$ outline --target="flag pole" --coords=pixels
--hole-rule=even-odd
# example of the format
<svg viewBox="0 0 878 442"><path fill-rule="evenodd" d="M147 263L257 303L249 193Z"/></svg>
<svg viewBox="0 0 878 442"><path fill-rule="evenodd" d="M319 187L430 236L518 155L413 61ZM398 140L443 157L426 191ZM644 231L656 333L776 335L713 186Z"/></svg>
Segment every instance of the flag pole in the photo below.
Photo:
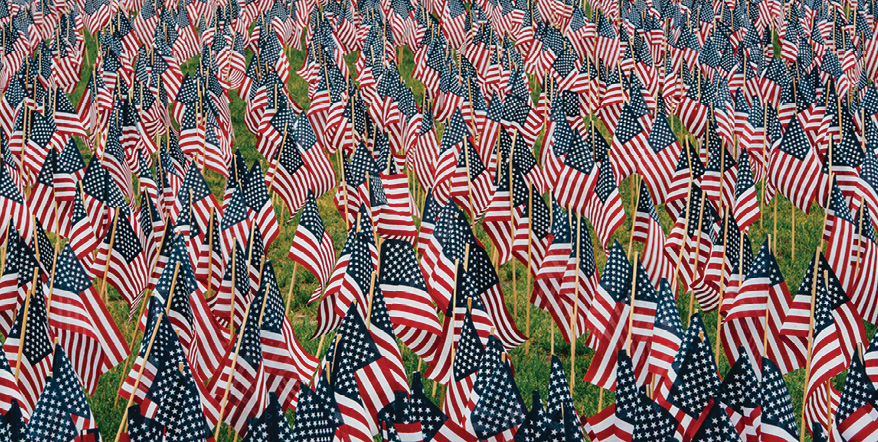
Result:
<svg viewBox="0 0 878 442"><path fill-rule="evenodd" d="M576 265L574 297L572 308L572 315L570 320L571 336L571 350L570 357L571 365L570 384L571 392L575 386L575 368L577 336L579 293L580 272L579 268L581 256L581 227L582 215L577 212L576 252L575 265ZM568 218L572 217L572 207L568 214Z"/></svg>
<svg viewBox="0 0 878 442"><path fill-rule="evenodd" d="M18 347L17 357L14 376L16 384L18 383L21 369L22 356L29 314L29 308L31 299L35 290L39 267L38 266L33 269L32 288L28 290L25 302L22 318L22 324Z"/></svg>
<svg viewBox="0 0 878 442"><path fill-rule="evenodd" d="M815 307L817 292L818 266L820 254L820 249L816 249L814 259L812 277L812 284L810 304L809 326L808 331L806 360L805 371L805 377L802 408L802 416L801 421L802 431L800 435L800 442L804 442L807 429L805 419L805 410L807 406L807 400L808 387L811 375L811 366Z"/></svg>
<svg viewBox="0 0 878 442"><path fill-rule="evenodd" d="M112 256L115 237L120 212L120 208L116 207L113 225L106 257L106 265L103 274L101 290L101 297L105 303L107 300L107 280Z"/></svg>
<svg viewBox="0 0 878 442"><path fill-rule="evenodd" d="M530 337L531 313L531 304L530 299L532 288L532 248L533 204L533 183L530 183L529 187L528 206L529 210L528 215L529 219L528 226L528 246L527 250L526 287L526 296L528 296L525 303L526 313L526 335ZM525 346L525 356L529 354L530 343L531 339L527 339ZM554 329L554 325L551 325L552 329Z"/></svg>
<svg viewBox="0 0 878 442"><path fill-rule="evenodd" d="M724 298L726 281L725 280L725 271L722 271L720 275L719 290L719 303L717 309L717 318L715 350L714 349L715 360L718 360L720 349L720 334L722 321L721 310ZM722 241L725 255L728 253L728 243L727 239L729 220L728 208L724 213L725 221L723 231L723 239ZM742 255L740 248L739 249L739 256ZM740 281L739 283L739 290L740 288Z"/></svg>

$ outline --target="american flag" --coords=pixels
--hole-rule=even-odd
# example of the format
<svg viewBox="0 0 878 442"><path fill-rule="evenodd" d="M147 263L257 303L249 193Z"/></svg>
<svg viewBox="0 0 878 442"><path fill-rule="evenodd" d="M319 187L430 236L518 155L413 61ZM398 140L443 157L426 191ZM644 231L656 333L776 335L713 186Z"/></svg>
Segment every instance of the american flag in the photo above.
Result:
<svg viewBox="0 0 878 442"><path fill-rule="evenodd" d="M761 394L759 422L757 436L763 439L791 442L798 440L800 434L796 421L796 417L788 388L780 370L771 359L766 357L762 359L761 372Z"/></svg>
<svg viewBox="0 0 878 442"><path fill-rule="evenodd" d="M479 297L483 304L492 324L495 328L498 337L507 349L511 350L523 343L527 338L517 327L514 319L508 309L500 283L500 279L495 270L486 251L479 244L473 244L469 249L469 256L463 261L467 263L465 276L472 279L467 282L474 295Z"/></svg>
<svg viewBox="0 0 878 442"><path fill-rule="evenodd" d="M663 440L674 436L677 423L672 415L640 390L634 375L634 365L625 350L619 350L617 356L618 364L615 368L617 381L616 392L616 403L611 407L615 412L615 426L616 434L623 438L632 438L638 440Z"/></svg>
<svg viewBox="0 0 878 442"><path fill-rule="evenodd" d="M51 116L47 116L34 111L31 115L32 119L28 138L26 150L23 157L23 164L34 174L38 173L47 156L50 149L53 149L52 142L56 130L54 120Z"/></svg>
<svg viewBox="0 0 878 442"><path fill-rule="evenodd" d="M755 355L764 355L768 358L779 363L782 372L786 373L800 367L804 364L805 349L803 340L790 340L781 337L782 324L788 313L792 298L779 266L766 240L760 248L737 294L724 302L723 308L727 313L722 332L722 337L727 356L735 360L739 357L738 350L742 345L757 362ZM763 348L763 340L768 344L768 349Z"/></svg>
<svg viewBox="0 0 878 442"><path fill-rule="evenodd" d="M498 145L500 160L496 172L495 187L492 198L486 212L482 225L497 250L497 263L501 265L507 262L512 258L513 239L513 232L517 227L513 217L522 211L520 206L527 203L527 189L521 176L513 170L513 166L508 162L512 160L509 155L511 144L502 142L509 139L504 132Z"/></svg>
<svg viewBox="0 0 878 442"><path fill-rule="evenodd" d="M382 244L380 254L380 272L378 278L379 287L387 303L387 308L394 326L394 333L411 349L422 358L429 357L441 333L441 329L432 299L429 294L414 251L409 243L399 240L387 239Z"/></svg>
<svg viewBox="0 0 878 442"><path fill-rule="evenodd" d="M93 225L85 210L80 192L76 191L71 211L69 243L76 255L88 272L91 272L92 264L92 252L96 249L99 244L95 236Z"/></svg>
<svg viewBox="0 0 878 442"><path fill-rule="evenodd" d="M807 212L816 195L820 171L820 163L798 120L794 118L790 123L776 148L771 151L769 167L769 181L798 208Z"/></svg>
<svg viewBox="0 0 878 442"><path fill-rule="evenodd" d="M572 142L568 145L561 169L554 180L555 184L553 191L559 204L581 214L585 214L590 202L589 196L598 184L599 178L600 166L593 160L592 153L578 132L573 132Z"/></svg>
<svg viewBox="0 0 878 442"><path fill-rule="evenodd" d="M13 408L18 409L20 403L22 403L22 397L15 379L13 370L8 361L4 352L0 352L0 407L7 410L7 414L12 412ZM0 436L3 436L3 429L8 425L14 427L8 422L0 423Z"/></svg>
<svg viewBox="0 0 878 442"><path fill-rule="evenodd" d="M649 144L649 133L642 125L630 104L623 105L613 136L609 159L617 179L617 183L630 175L638 172L638 164L645 155L651 150Z"/></svg>
<svg viewBox="0 0 878 442"><path fill-rule="evenodd" d="M714 441L712 440L735 442L740 441L741 437L733 424L726 411L724 405L714 399L710 408L691 440L696 441Z"/></svg>
<svg viewBox="0 0 878 442"><path fill-rule="evenodd" d="M381 359L382 355L363 319L357 306L352 305L348 310L339 329L340 338L330 346L325 360L330 366L330 380L333 395L341 415L341 419L349 434L355 440L369 440L370 436L378 431L372 416L367 413L360 392L358 373Z"/></svg>
<svg viewBox="0 0 878 442"><path fill-rule="evenodd" d="M709 405L721 388L721 382L705 327L700 315L696 313L691 317L689 327L683 340L680 349L673 362L673 369L669 374L667 381L668 389L667 393L661 396L665 406L674 414L680 424L677 430L689 434L695 431L694 424L704 418L709 411Z"/></svg>
<svg viewBox="0 0 878 442"><path fill-rule="evenodd" d="M609 162L605 161L601 165L598 179L594 193L585 212L586 217L591 221L598 239L605 250L613 233L625 222L625 215L615 175Z"/></svg>
<svg viewBox="0 0 878 442"><path fill-rule="evenodd" d="M838 276L841 283L847 293L853 293L856 283L853 266L856 264L855 253L858 226L856 221L848 208L847 202L843 195L837 179L833 179L831 192L826 209L826 227L823 233L823 239L827 241L826 258L829 264Z"/></svg>
<svg viewBox="0 0 878 442"><path fill-rule="evenodd" d="M242 321L247 304L251 299L249 275L249 268L246 248L236 240L229 254L229 260L226 264L221 285L217 289L216 295L209 299L210 307L219 322L226 327L231 323L238 324Z"/></svg>
<svg viewBox="0 0 878 442"><path fill-rule="evenodd" d="M72 440L82 434L92 431L97 431L97 424L82 389L77 372L71 364L61 346L56 345L52 364L52 372L30 418L28 426L28 439L37 440L61 436Z"/></svg>
<svg viewBox="0 0 878 442"><path fill-rule="evenodd" d="M549 312L558 326L564 340L570 342L572 331L570 325L570 313L572 304L567 299L560 296L561 287L569 262L571 254L576 254L575 246L573 242L568 215L557 203L553 202L552 226L548 237L549 244L542 262L534 276L534 287L531 297L531 303ZM585 333L585 328L578 328L581 333Z"/></svg>
<svg viewBox="0 0 878 442"><path fill-rule="evenodd" d="M261 307L265 303L264 312L261 312L261 339L263 350L263 361L267 374L268 390L278 397L285 409L293 407L295 403L295 396L302 382L307 384L318 365L318 360L306 352L298 340L289 319L285 317L283 302L271 261L265 261L260 287L251 304Z"/></svg>
<svg viewBox="0 0 878 442"><path fill-rule="evenodd" d="M655 322L653 328L652 344L650 348L650 363L649 370L662 378L673 371L672 363L680 348L684 334L682 323L670 285L667 280L662 280L657 291L658 299L656 303L656 309Z"/></svg>
<svg viewBox="0 0 878 442"><path fill-rule="evenodd" d="M446 310L452 298L454 276L455 260L463 260L466 244L475 244L475 239L466 216L454 202L450 202L441 209L436 220L433 232L433 241L425 245L421 261L421 265L430 295L442 310Z"/></svg>
<svg viewBox="0 0 878 442"><path fill-rule="evenodd" d="M646 186L640 186L640 191L633 223L632 240L644 243L641 261L654 286L658 286L661 279L673 279L674 262L673 258L667 254L665 246L665 236L649 190Z"/></svg>
<svg viewBox="0 0 878 442"><path fill-rule="evenodd" d="M700 161L698 149L686 140L684 150L680 153L665 202L666 206L666 211L673 217L677 216L688 203L688 190L690 182L697 184L705 172L704 164Z"/></svg>
<svg viewBox="0 0 878 442"><path fill-rule="evenodd" d="M75 143L71 140L60 152L57 158L57 169L53 172L55 173L53 181L55 190L55 196L58 200L68 202L73 200L76 193L79 193L78 181L82 180L86 169L86 165Z"/></svg>
<svg viewBox="0 0 878 442"><path fill-rule="evenodd" d="M139 298L147 286L148 278L147 258L132 225L131 217L126 209L117 211L113 229L106 236L98 248L93 267L102 273L103 284L110 283L130 306L134 306L134 301ZM106 287L102 287L102 291L106 291Z"/></svg>
<svg viewBox="0 0 878 442"><path fill-rule="evenodd" d="M227 347L225 356L219 368L212 378L208 388L212 397L220 404L221 418L240 434L245 432L248 418L262 414L268 405L268 382L260 334L261 305L254 302L249 305L235 344Z"/></svg>
<svg viewBox="0 0 878 442"><path fill-rule="evenodd" d="M640 159L638 170L646 183L655 195L656 201L663 204L669 196L675 171L676 163L682 152L682 147L671 128L663 108L657 113L648 138L648 144L650 148Z"/></svg>
<svg viewBox="0 0 878 442"><path fill-rule="evenodd" d="M333 247L332 239L326 230L318 211L314 194L309 191L301 211L298 227L289 251L289 257L300 264L317 277L318 285L314 292L319 294L329 279L335 262L335 253Z"/></svg>
<svg viewBox="0 0 878 442"><path fill-rule="evenodd" d="M362 231L352 228L334 268L319 308L318 321L319 326L315 336L321 336L331 330L335 329L339 324L348 307L356 301L356 307L360 309L361 315L365 316L370 287L370 276L375 269L377 257L374 240L371 234L371 224L367 217L362 217ZM319 294L315 292L309 302L315 302Z"/></svg>
<svg viewBox="0 0 878 442"><path fill-rule="evenodd" d="M220 225L220 229L222 233L222 241L225 250L231 250L235 242L246 242L251 228L248 212L245 201L244 191L242 185L238 185L228 192L228 203L226 203ZM188 206L183 209L186 212L190 211Z"/></svg>
<svg viewBox="0 0 878 442"><path fill-rule="evenodd" d="M705 134L708 154L708 159L705 170L705 174L702 176L700 185L715 209L719 210L720 207L734 207L738 166L734 158L712 126Z"/></svg>
<svg viewBox="0 0 878 442"><path fill-rule="evenodd" d="M44 226L49 226L54 229L60 222L60 214L55 214L58 209L56 199L54 185L54 176L56 168L56 154L54 150L50 150L48 153L44 162L32 185L31 192L28 198L27 203L39 223ZM54 232L58 235L62 232Z"/></svg>
<svg viewBox="0 0 878 442"><path fill-rule="evenodd" d="M733 214L739 228L742 232L746 232L751 224L757 220L761 214L751 167L750 166L750 156L747 149L742 149L741 153L738 159L737 172L737 179L735 183L735 200Z"/></svg>
<svg viewBox="0 0 878 442"><path fill-rule="evenodd" d="M365 409L373 417L385 406L393 401L395 391L402 391L408 394L408 386L400 352L389 314L380 288L375 288L370 303L370 314L367 325L373 341L381 354L381 358L356 373L357 380L362 396ZM342 336L345 337L345 330L341 330Z"/></svg>
<svg viewBox="0 0 878 442"><path fill-rule="evenodd" d="M297 410L289 440L300 440L310 438L317 440L332 440L341 423L341 419L338 406L327 393L329 389L327 378L327 370L318 375L316 383L317 392L312 391L310 387L304 386L300 389L297 400ZM325 392L320 394L321 389Z"/></svg>
<svg viewBox="0 0 878 442"><path fill-rule="evenodd" d="M878 410L876 410L876 389L866 373L866 368L859 352L855 352L845 380L844 387L840 397L835 419L839 432L845 440L868 440L878 436Z"/></svg>
<svg viewBox="0 0 878 442"><path fill-rule="evenodd" d="M810 376L806 386L805 401L805 422L818 422L824 429L828 424L826 407L829 400L825 386L828 379L844 370L849 364L858 342L866 341L861 317L857 313L828 262L821 253L812 259L784 322L781 335L790 340L806 340L812 335ZM838 403L838 392L833 392L832 402ZM814 305L813 314L810 305Z"/></svg>
<svg viewBox="0 0 878 442"><path fill-rule="evenodd" d="M75 136L85 139L87 135L86 130L86 122L83 116L79 114L70 101L66 93L57 88L54 97L54 116L57 132L64 135Z"/></svg>
<svg viewBox="0 0 878 442"><path fill-rule="evenodd" d="M552 355L550 372L545 411L547 418L559 423L563 421L564 413L572 413L577 416L568 379L560 359L557 355ZM538 405L534 402L534 406Z"/></svg>
<svg viewBox="0 0 878 442"><path fill-rule="evenodd" d="M759 412L760 387L759 378L756 371L752 360L744 351L740 355L724 378L716 400L724 405L729 416L738 434L744 437L752 437L756 435L758 430L758 422L756 418Z"/></svg>
<svg viewBox="0 0 878 442"><path fill-rule="evenodd" d="M155 285L154 295L166 300L170 297L170 310L166 313L172 325L176 330L182 346L186 354L189 365L200 377L205 379L215 372L220 363L226 344L230 340L227 330L221 327L211 311L207 302L204 298L205 292L204 287L197 282L189 260L186 246L183 237L177 234L176 238L167 238L172 246L166 265ZM171 294L172 284L174 289Z"/></svg>
<svg viewBox="0 0 878 442"><path fill-rule="evenodd" d="M212 208L216 208L216 201L202 174L197 167L190 166L186 172L185 176L174 201L174 205L170 210L173 220L185 208L191 208L193 219L200 226L204 226L208 225L210 213Z"/></svg>
<svg viewBox="0 0 878 442"><path fill-rule="evenodd" d="M22 305L10 329L3 347L6 357L17 376L18 387L22 397L22 409L25 415L31 415L46 384L46 380L52 369L52 336L47 317L45 299L42 289L42 284L37 284L29 301ZM27 327L23 329L25 314Z"/></svg>
<svg viewBox="0 0 878 442"><path fill-rule="evenodd" d="M265 177L262 172L258 162L254 163L246 178L246 182L243 187L244 193L244 198L248 211L249 215L260 230L266 249L279 235L280 231L277 219L271 199L265 183Z"/></svg>
<svg viewBox="0 0 878 442"><path fill-rule="evenodd" d="M68 243L58 256L51 284L52 288L48 319L58 338L61 345L70 356L70 360L88 392L94 392L100 376L123 361L129 351L121 332L95 289L81 264Z"/></svg>
<svg viewBox="0 0 878 442"><path fill-rule="evenodd" d="M492 358L486 352L473 389L475 392L481 389L481 393L470 415L470 419L467 423L467 427L472 426L479 440L492 441L505 441L517 431L519 425L524 421L527 410L522 397L514 380L511 366L504 360L500 360L499 354Z"/></svg>
<svg viewBox="0 0 878 442"><path fill-rule="evenodd" d="M550 219L549 208L545 201L540 196L534 197L530 195L527 203L517 215L516 222L516 229L514 235L512 249L513 256L526 265L530 259L529 270L535 277L541 267L551 240L550 233ZM533 189L528 190L532 193Z"/></svg>
<svg viewBox="0 0 878 442"><path fill-rule="evenodd" d="M876 299L869 295L875 292L878 279L871 277L878 264L876 254L877 253L875 232L873 227L871 211L867 205L862 205L859 215L863 223L858 224L855 257L859 261L855 265L854 276L856 280L855 287L851 296L852 300L857 307L857 311L868 321L875 319L878 314L878 307L875 303Z"/></svg>
<svg viewBox="0 0 878 442"><path fill-rule="evenodd" d="M295 137L287 136L287 140L279 151L275 159L275 165L271 183L271 189L276 190L284 202L289 208L291 213L297 212L306 201L311 190L308 184L311 177L306 167L301 153L296 143ZM307 119L297 120L297 124L307 124Z"/></svg>

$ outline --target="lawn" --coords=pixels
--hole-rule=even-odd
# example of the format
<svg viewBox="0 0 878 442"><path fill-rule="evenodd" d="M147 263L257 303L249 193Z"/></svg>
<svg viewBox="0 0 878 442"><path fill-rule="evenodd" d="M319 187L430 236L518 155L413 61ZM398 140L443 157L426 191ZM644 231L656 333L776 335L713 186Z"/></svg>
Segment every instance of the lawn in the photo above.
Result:
<svg viewBox="0 0 878 442"><path fill-rule="evenodd" d="M788 200L778 196L776 209L762 206L763 218L752 227L750 239L755 252L776 226L776 256L791 291L795 292L815 248L819 246L823 212L818 206L809 214L795 213L795 229L792 223L792 207ZM273 260L283 295L291 292L293 299L290 319L302 344L312 355L318 352L318 340L308 340L316 328L316 304L305 304L316 283L314 277L302 269L298 271L292 292L293 262L287 258L287 250L296 230L297 218L287 222L289 211L284 211L281 233L268 252L268 258ZM510 353L515 369L515 379L529 407L532 391L537 389L545 399L549 374L551 351L550 335L553 324L548 314L532 308L532 321L529 354L523 345ZM124 401L116 402L118 388L124 367L118 366L103 376L96 393L89 400L103 438L110 440L114 437L123 413ZM515 264L517 291L513 292L513 265L507 264L500 268L499 272L507 302L520 327L524 329L527 301L524 266ZM231 108L236 144L249 164L259 160L264 171L268 170L266 162L255 150L257 139L244 125L245 104L233 91ZM346 236L344 225L331 200L332 194L326 194L318 200L319 211L339 253ZM599 388L577 380L573 394L578 412L586 417L598 411ZM127 321L128 307L111 288L109 309L129 340L134 333L135 323ZM411 76L413 65L411 52L407 48L402 50L401 74L420 102L423 95L423 86ZM786 376L797 415L801 413L804 377L803 369ZM581 379L588 367L593 354L580 338L576 352L576 376ZM307 84L293 73L287 88L298 103L307 105ZM620 189L627 215L633 213L632 185L630 177L621 183ZM561 358L569 375L571 346L557 338L554 344L555 353ZM207 171L206 178L214 194L221 200L225 182L219 174ZM410 350L403 348L402 353L406 371L410 374L418 369L419 360ZM627 248L630 236L631 216L613 237ZM716 312L703 314L711 343L716 337ZM678 305L685 326L687 324L689 293L678 298ZM305 53L292 49L288 54L294 70L302 65ZM599 269L603 268L606 257L596 240L593 246ZM669 232L673 223L664 210L658 209L665 231ZM484 244L491 244L481 227L477 224L475 233ZM718 368L723 375L729 370L730 364L721 356ZM95 50L92 38L88 35L89 60L95 60ZM76 103L84 86L84 80L70 98ZM613 394L607 390L603 396L604 407L613 400ZM356 54L350 54L346 59L352 70ZM531 81L534 98L539 94L538 85ZM282 207L279 201L275 205L276 213L281 216ZM183 67L192 71L196 65L191 61ZM867 323L867 331L870 337L876 329ZM432 381L424 381L428 394L432 388ZM841 388L844 379L836 379L836 387ZM223 430L221 440L231 440ZM91 66L83 67L83 73L90 72ZM635 245L634 251L641 250L641 245ZM132 348L138 348L139 338ZM761 199L761 184L758 193Z"/></svg>

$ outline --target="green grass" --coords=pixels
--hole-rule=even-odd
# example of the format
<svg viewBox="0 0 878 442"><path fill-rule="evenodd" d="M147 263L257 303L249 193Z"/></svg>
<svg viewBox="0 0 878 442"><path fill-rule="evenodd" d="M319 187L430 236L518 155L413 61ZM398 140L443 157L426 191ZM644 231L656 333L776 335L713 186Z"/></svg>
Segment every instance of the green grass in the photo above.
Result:
<svg viewBox="0 0 878 442"><path fill-rule="evenodd" d="M776 220L772 208L763 206L763 220L753 226L750 237L755 252L777 224L775 254L791 291L795 291L815 249L819 246L823 213L818 207L809 214L797 212L795 229L792 222L790 201L778 196ZM531 400L531 391L536 390L545 398L551 357L551 330L554 324L545 312L532 308L531 344L529 354L522 345L509 353L515 368L515 379L529 407ZM89 401L104 439L113 440L123 414L125 402L115 403L123 368L119 366L102 376L96 392ZM292 292L293 299L290 319L298 336L308 353L317 354L319 341L308 339L316 328L316 305L305 304L316 283L312 275L300 268ZM594 352L584 345L584 338L577 342L575 369L577 380L573 393L577 410L581 415L588 416L598 412L599 388L581 381ZM297 219L285 223L289 215L288 210L281 220L281 234L266 253L274 263L282 293L286 296L291 284L293 264L287 257L287 250L296 230ZM517 311L516 319L520 328L524 329L528 295L525 291L524 265L515 264L518 291L512 292L513 265L507 263L498 270L510 312ZM266 161L254 150L258 139L248 131L244 122L245 103L233 92L231 96L231 111L235 136L235 147L240 149L248 163L258 160L267 171ZM318 200L319 209L338 254L346 236L344 225L331 200L332 194L327 194ZM110 289L109 309L128 340L134 333L136 324L127 322L128 307L115 291ZM413 90L417 101L422 102L424 87L412 77L413 63L412 53L406 47L402 51L401 76ZM796 412L800 417L803 391L803 369L786 376ZM307 84L294 73L287 87L298 104L307 105ZM556 337L554 344L555 353L561 358L569 375L571 346ZM225 182L219 174L207 171L206 178L215 195L221 199ZM630 178L621 183L620 189L626 212L632 214L632 186ZM406 372L410 374L418 369L419 359L406 347L402 351ZM627 248L631 226L629 217L612 238ZM703 314L711 343L716 339L716 312ZM687 323L689 295L684 293L677 301L683 323ZM288 56L294 69L300 67L304 59L304 52L291 49ZM606 258L596 239L593 245L599 268L603 268ZM664 210L658 209L662 224L668 233L673 222ZM491 244L481 227L477 224L475 232L484 244ZM94 40L87 35L90 61L95 59ZM721 354L719 369L724 376L730 365ZM613 392L606 391L603 397L604 407L613 401ZM84 80L72 96L73 101L78 100L84 85ZM345 57L352 71L356 53ZM539 86L531 82L534 99L538 96ZM425 380L428 395L432 387L432 381ZM282 209L278 202L274 207L279 217ZM875 328L867 323L867 332L871 335ZM195 69L195 65L190 61L183 68ZM223 430L220 440L231 440ZM795 257L791 248L795 230ZM83 68L86 79L91 67ZM139 338L134 344L133 350L139 347ZM642 247L635 244L634 251L640 251Z"/></svg>

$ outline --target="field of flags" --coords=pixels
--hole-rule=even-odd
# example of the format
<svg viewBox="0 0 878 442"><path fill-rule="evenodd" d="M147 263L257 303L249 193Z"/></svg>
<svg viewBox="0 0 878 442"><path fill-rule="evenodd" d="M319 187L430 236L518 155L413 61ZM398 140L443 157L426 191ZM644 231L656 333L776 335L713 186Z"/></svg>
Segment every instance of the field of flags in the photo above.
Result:
<svg viewBox="0 0 878 442"><path fill-rule="evenodd" d="M0 442L194 441L421 442L653 442L878 442L878 332L878 189L878 9L872 0L470 0L0 0L0 336Z"/></svg>

